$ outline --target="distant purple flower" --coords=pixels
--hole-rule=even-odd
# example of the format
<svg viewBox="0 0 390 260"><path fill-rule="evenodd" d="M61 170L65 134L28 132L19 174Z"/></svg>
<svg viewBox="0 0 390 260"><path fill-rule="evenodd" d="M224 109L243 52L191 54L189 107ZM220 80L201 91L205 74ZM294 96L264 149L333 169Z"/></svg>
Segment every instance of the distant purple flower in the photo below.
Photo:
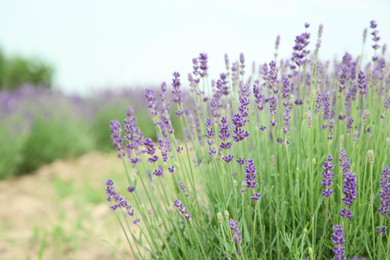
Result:
<svg viewBox="0 0 390 260"><path fill-rule="evenodd" d="M260 200L259 199L261 195L261 194L256 192L254 194L253 192L251 199L254 201Z"/></svg>
<svg viewBox="0 0 390 260"><path fill-rule="evenodd" d="M358 76L358 86L360 90L359 93L362 95L367 94L367 87L366 78L363 71L359 71Z"/></svg>
<svg viewBox="0 0 390 260"><path fill-rule="evenodd" d="M133 186L129 186L127 189L127 191L131 193L135 191L135 187Z"/></svg>
<svg viewBox="0 0 390 260"><path fill-rule="evenodd" d="M354 121L353 117L348 117L346 124L347 124L347 128L346 132L349 133L350 133L351 129L352 129L352 125Z"/></svg>
<svg viewBox="0 0 390 260"><path fill-rule="evenodd" d="M385 233L387 231L387 227L385 226L378 226L377 225L376 230L379 234Z"/></svg>
<svg viewBox="0 0 390 260"><path fill-rule="evenodd" d="M224 161L228 163L231 162L234 156L230 154L228 155L226 155L222 157Z"/></svg>
<svg viewBox="0 0 390 260"><path fill-rule="evenodd" d="M289 104L290 100L290 90L291 92L290 85L290 79L289 81L288 77L284 77L283 79L282 92L282 96L284 100L283 103L284 106L287 107L291 104Z"/></svg>
<svg viewBox="0 0 390 260"><path fill-rule="evenodd" d="M239 232L237 221L233 220L235 219L230 219L229 224L232 234L233 239L236 243L240 244L242 240L242 236L240 230Z"/></svg>
<svg viewBox="0 0 390 260"><path fill-rule="evenodd" d="M160 164L157 169L153 171L153 174L156 176L162 176L163 174L163 168Z"/></svg>
<svg viewBox="0 0 390 260"><path fill-rule="evenodd" d="M283 130L284 134L287 134L289 132L290 128L289 129L290 125L290 110L286 108L284 114L284 125Z"/></svg>
<svg viewBox="0 0 390 260"><path fill-rule="evenodd" d="M249 136L249 132L247 131L242 128L247 122L245 117L244 119L240 113L237 113L233 115L233 117L232 122L234 127L233 131L234 135L233 136L233 140L237 142L244 140L245 138Z"/></svg>
<svg viewBox="0 0 390 260"><path fill-rule="evenodd" d="M316 97L316 106L315 113L317 114L319 113L321 108L323 104L323 94L319 93L318 93Z"/></svg>
<svg viewBox="0 0 390 260"><path fill-rule="evenodd" d="M200 67L199 65L200 71L200 76L203 77L207 77L208 75L207 71L208 69L208 64L207 66L208 58L208 57L206 53L200 53L199 56L198 61L199 59Z"/></svg>
<svg viewBox="0 0 390 260"><path fill-rule="evenodd" d="M184 183L180 180L178 182L180 189L186 194L184 195L188 197L189 195L186 187Z"/></svg>
<svg viewBox="0 0 390 260"><path fill-rule="evenodd" d="M247 189L248 188L253 188L257 187L256 174L256 168L253 159L249 159L247 160L248 164L245 168L246 170L246 177L245 181Z"/></svg>
<svg viewBox="0 0 390 260"><path fill-rule="evenodd" d="M389 179L390 175L390 168L386 166L383 170L381 175L381 179L380 184L381 190L379 191L381 207L377 210L383 215L387 215L390 211L390 183Z"/></svg>
<svg viewBox="0 0 390 260"><path fill-rule="evenodd" d="M173 173L175 170L175 166L170 166L172 167L168 167L168 171L171 173Z"/></svg>
<svg viewBox="0 0 390 260"><path fill-rule="evenodd" d="M143 151L147 153L147 154L152 155L154 154L156 150L154 146L154 143L151 138L145 138L144 143L144 147L145 145L146 150Z"/></svg>
<svg viewBox="0 0 390 260"><path fill-rule="evenodd" d="M353 217L352 216L352 211L349 209L356 198L358 193L357 192L357 179L355 174L351 172L350 171L350 158L347 158L347 155L345 150L342 146L340 154L340 165L342 168L344 174L343 187L343 191L344 197L342 200L344 203L348 208L343 208L339 213L343 216L349 218Z"/></svg>
<svg viewBox="0 0 390 260"><path fill-rule="evenodd" d="M325 93L322 95L323 101L323 103L322 101L324 108L324 110L323 119L326 120L330 118L330 106L329 97L329 93Z"/></svg>
<svg viewBox="0 0 390 260"><path fill-rule="evenodd" d="M241 165L245 164L247 160L245 159L247 158L238 158L236 161Z"/></svg>
<svg viewBox="0 0 390 260"><path fill-rule="evenodd" d="M156 98L154 96L154 90L150 89L145 89L145 93L144 95L147 101L147 106L151 115L153 116L157 115L157 107Z"/></svg>
<svg viewBox="0 0 390 260"><path fill-rule="evenodd" d="M185 206L179 199L175 199L174 201L174 205L182 215L186 217L187 220L190 220L192 217L192 215L188 213L188 212Z"/></svg>
<svg viewBox="0 0 390 260"><path fill-rule="evenodd" d="M255 103L257 104L257 108L260 110L263 110L264 108L265 98L262 92L262 90L259 84L257 83L256 82L253 86L253 92L255 99Z"/></svg>
<svg viewBox="0 0 390 260"><path fill-rule="evenodd" d="M133 222L133 224L136 224L140 222L140 218L136 218Z"/></svg>
<svg viewBox="0 0 390 260"><path fill-rule="evenodd" d="M327 159L328 160L323 163L323 171L324 169L323 173L322 171L323 179L321 182L322 185L325 186L325 189L323 189L322 194L327 197L328 197L333 193L333 189L331 189L331 187L333 183L333 179L334 173L332 172L333 168L333 159L331 155L328 155Z"/></svg>
<svg viewBox="0 0 390 260"><path fill-rule="evenodd" d="M267 79L268 83L267 81L268 88L272 90L275 95L278 93L278 80L277 78L278 74L278 70L275 61L271 61L269 64L269 70Z"/></svg>
<svg viewBox="0 0 390 260"><path fill-rule="evenodd" d="M125 156L123 141L122 137L121 132L122 131L120 122L116 120L112 120L110 124L111 132L111 137L114 145L118 153L116 157L121 158Z"/></svg>
<svg viewBox="0 0 390 260"><path fill-rule="evenodd" d="M292 59L291 60L299 67L307 63L307 61L306 57L309 55L310 51L305 49L309 43L310 35L310 33L305 32L300 35L296 36L295 40L295 44L293 48L294 51L292 55ZM295 66L291 66L291 69L295 69Z"/></svg>
<svg viewBox="0 0 390 260"><path fill-rule="evenodd" d="M333 228L334 233L332 233L332 241L334 245L333 251L334 253L334 259L337 260L344 260L346 259L345 254L345 246L344 248L345 240L343 228L341 225L334 225Z"/></svg>
<svg viewBox="0 0 390 260"><path fill-rule="evenodd" d="M166 138L165 140L161 138L158 138L157 143L158 141L158 147L161 153L162 158L163 156L163 161L166 162L167 162L168 158L168 155L171 149L170 142L169 138Z"/></svg>
<svg viewBox="0 0 390 260"><path fill-rule="evenodd" d="M240 75L244 75L245 73L245 58L243 53L240 53L240 57L239 62L240 60L240 67L239 65L240 69Z"/></svg>
<svg viewBox="0 0 390 260"><path fill-rule="evenodd" d="M173 96L172 101L178 104L179 106L182 102L182 100L180 86L181 86L180 79L180 75L178 72L174 72L173 74L172 85L173 89L172 92Z"/></svg>

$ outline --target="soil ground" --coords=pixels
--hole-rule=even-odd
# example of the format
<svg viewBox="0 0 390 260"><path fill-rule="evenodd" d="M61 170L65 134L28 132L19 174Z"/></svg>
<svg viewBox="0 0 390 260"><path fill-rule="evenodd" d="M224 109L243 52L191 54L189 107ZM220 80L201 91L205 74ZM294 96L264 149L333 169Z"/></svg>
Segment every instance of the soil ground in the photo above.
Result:
<svg viewBox="0 0 390 260"><path fill-rule="evenodd" d="M131 259L124 237L116 221L115 214L109 209L109 205L105 198L105 181L108 177L118 181L124 180L122 164L114 154L105 154L94 152L72 160L60 160L44 166L32 174L0 181L0 229L0 259Z"/></svg>

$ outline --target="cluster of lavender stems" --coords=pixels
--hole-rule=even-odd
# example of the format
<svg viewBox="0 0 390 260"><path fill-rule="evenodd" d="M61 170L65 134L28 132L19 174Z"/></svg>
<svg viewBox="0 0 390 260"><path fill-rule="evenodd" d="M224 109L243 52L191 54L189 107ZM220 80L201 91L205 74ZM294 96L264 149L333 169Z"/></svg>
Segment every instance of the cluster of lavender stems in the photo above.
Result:
<svg viewBox="0 0 390 260"><path fill-rule="evenodd" d="M294 138L300 118L296 118L302 111L306 118L308 127L319 126L320 131L325 131L330 151L334 137L339 133L339 124L355 144L361 135L370 133L373 110L365 103L376 80L384 80L385 76L378 73L386 68L380 57L374 56L374 67L360 70L360 60L345 52L341 62L336 65L334 87L332 89L326 74L326 65L318 62L317 75L312 75L306 68L312 66L308 48L310 37L308 31L296 36L291 60L283 61L278 68L275 52L275 60L260 66L259 79L244 81L245 69L245 57L241 53L239 60L231 64L225 55L226 73L221 73L219 79L211 84L211 95L199 89L200 78L204 82L208 74L208 56L204 53L193 59L193 71L189 74L190 90L195 93L194 102L188 108L184 105L179 72L173 73L171 99L168 99L166 85L162 83L159 106L153 90L146 90L145 95L148 109L160 131L157 137L157 144L152 138L144 138L137 127L133 113L130 109L122 130L120 121L112 120L111 125L111 136L119 158L128 157L133 165L142 160L140 154L143 153L152 169L148 169L149 177L163 177L165 171L176 172L171 159L177 156L183 156L183 148L175 138L169 110L169 100L173 102L177 108L175 113L181 121L187 123L184 130L187 134L185 141L197 141L206 145L205 149L210 157L204 156L217 165L221 162L223 170L228 169L236 189L237 185L238 168L245 172L245 178L241 178L241 186L242 198L246 197L245 192L251 190L251 200L258 201L262 195L256 190L260 178L257 174L255 159L258 167L257 155L239 154L235 147L243 146L268 132L271 142L288 144L293 143L295 148L300 145ZM343 207L338 213L344 218L344 222L353 217L352 206L358 195L357 184L357 175L351 171L351 160L347 155L346 148L340 147L339 164L343 174L342 197ZM330 153L322 164L322 196L329 197L333 194L338 194L338 186L334 184L334 167L333 158ZM390 169L385 167L382 173L379 192L380 200L379 212L383 217L390 212ZM334 224L332 236L334 259L345 259L345 237L343 226ZM179 198L186 202L190 194L182 180L175 179L175 184L179 189L179 193L173 204L181 215L189 221L193 217ZM113 183L110 179L106 184L108 199L117 203L110 207L115 210L120 207L124 208L129 216L133 216L134 211L129 203L114 190ZM240 244L243 238L238 227L239 220L230 219L229 224L234 242ZM380 47L378 43L380 39L376 22L371 20L371 26L375 52ZM390 97L386 97L382 109L381 119L385 118L385 113L390 107ZM195 151L193 160L195 166L199 166L206 160ZM320 47L323 28L321 24L318 33L318 38L315 55ZM310 98L301 99L298 94L301 89L306 90ZM386 225L376 227L378 233L386 233ZM254 128L249 123L262 131L259 136L255 136ZM228 96L232 90L236 103ZM272 167L275 168L275 155L272 155ZM127 191L134 192L135 186L130 186ZM383 88L379 90L384 95L389 95ZM299 112L295 107L304 104ZM275 47L277 52L280 39ZM312 107L305 105L311 101ZM265 107L269 107L269 111L263 111ZM355 106L359 109L358 113L354 110ZM274 135L279 132L283 137ZM258 118L256 113L263 113ZM134 223L140 222L138 218ZM199 106L199 101L204 107Z"/></svg>

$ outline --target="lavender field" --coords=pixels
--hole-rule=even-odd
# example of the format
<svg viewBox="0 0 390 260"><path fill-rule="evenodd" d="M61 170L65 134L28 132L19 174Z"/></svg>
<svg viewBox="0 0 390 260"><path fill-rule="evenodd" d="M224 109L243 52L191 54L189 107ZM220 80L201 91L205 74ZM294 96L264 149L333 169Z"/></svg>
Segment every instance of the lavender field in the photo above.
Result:
<svg viewBox="0 0 390 260"><path fill-rule="evenodd" d="M190 73L172 72L172 82L163 82L159 88L129 89L91 93L85 97L65 95L59 91L26 86L13 91L0 91L0 177L3 194L15 194L2 199L4 203L12 199L22 202L18 189L32 196L35 184L42 193L35 201L47 216L44 220L29 212L26 218L15 219L5 210L0 212L5 224L0 227L6 238L0 246L0 256L16 259L100 259L104 258L147 259L387 259L390 254L389 222L390 202L390 119L390 75L389 56L379 31L381 25L372 20L362 32L362 53L356 57L346 52L341 58L328 61L320 59L324 25L314 28L307 22L294 39L289 39L292 45L290 57L281 57L278 53L281 37L276 37L273 59L268 61L253 61L257 57L232 57L227 54L220 60L226 67L215 80L209 76L209 56L202 52L193 59ZM13 233L25 219L35 219L22 228L30 235L13 237ZM65 170L55 168L58 162ZM88 250L99 252L88 256ZM14 245L23 240L20 248Z"/></svg>

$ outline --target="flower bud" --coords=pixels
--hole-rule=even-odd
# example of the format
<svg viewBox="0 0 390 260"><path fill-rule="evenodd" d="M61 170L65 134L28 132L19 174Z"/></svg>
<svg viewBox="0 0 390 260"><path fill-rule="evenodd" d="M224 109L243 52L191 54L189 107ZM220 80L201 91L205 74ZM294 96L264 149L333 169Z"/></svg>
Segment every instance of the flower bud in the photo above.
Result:
<svg viewBox="0 0 390 260"><path fill-rule="evenodd" d="M219 212L217 214L217 219L219 224L222 224L223 218L222 214L223 213Z"/></svg>
<svg viewBox="0 0 390 260"><path fill-rule="evenodd" d="M374 150L368 150L367 152L367 156L368 160L371 165L374 163L374 156L375 158L374 154Z"/></svg>
<svg viewBox="0 0 390 260"><path fill-rule="evenodd" d="M230 215L229 217L229 212L226 210L225 209L224 214L225 219L228 223L229 219Z"/></svg>

